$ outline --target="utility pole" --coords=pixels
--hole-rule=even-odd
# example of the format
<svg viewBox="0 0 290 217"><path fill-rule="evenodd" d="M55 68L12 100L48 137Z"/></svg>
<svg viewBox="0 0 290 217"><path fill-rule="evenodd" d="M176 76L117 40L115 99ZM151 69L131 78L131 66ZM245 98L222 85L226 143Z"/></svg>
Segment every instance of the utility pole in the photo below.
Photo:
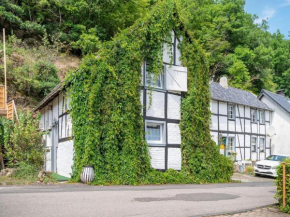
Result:
<svg viewBox="0 0 290 217"><path fill-rule="evenodd" d="M5 37L5 30L3 27L3 43L4 59L4 71L5 87L4 102L6 112L7 110L7 103L6 105L7 99L7 91L6 78L7 80L6 75L6 54ZM4 161L2 153L2 144L0 144L0 161L1 169L4 169L5 168Z"/></svg>
<svg viewBox="0 0 290 217"><path fill-rule="evenodd" d="M5 98L4 100L5 108L7 111L7 74L6 59L6 52L5 37L6 37L5 34L5 28L3 28L3 43L4 59L4 81L5 85L4 83L5 87Z"/></svg>

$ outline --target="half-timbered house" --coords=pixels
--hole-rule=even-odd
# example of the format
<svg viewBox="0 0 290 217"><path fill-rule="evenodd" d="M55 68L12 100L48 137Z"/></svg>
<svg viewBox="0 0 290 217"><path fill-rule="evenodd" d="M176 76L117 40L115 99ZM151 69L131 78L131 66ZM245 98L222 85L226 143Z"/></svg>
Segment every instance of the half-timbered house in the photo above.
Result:
<svg viewBox="0 0 290 217"><path fill-rule="evenodd" d="M187 69L181 66L180 53L178 46L180 41L177 39L172 31L172 41L164 44L163 55L163 71L157 78L152 78L151 74L147 71L148 65L144 63L141 70L143 75L142 90L140 99L144 109L141 111L144 119L144 129L151 159L151 164L153 168L160 170L165 170L170 168L180 170L181 168L181 152L180 148L181 140L181 136L179 126L181 115L180 108L182 93L187 91ZM40 111L41 115L41 129L48 132L43 138L47 148L45 164L45 170L52 171L69 178L72 171L73 157L73 146L72 123L69 113L69 96L65 96L65 88L60 84L50 93L42 101L34 111Z"/></svg>
<svg viewBox="0 0 290 217"><path fill-rule="evenodd" d="M272 109L264 103L259 100L255 95L250 92L228 86L227 79L228 78L222 77L219 83L213 82L210 84L211 94L211 102L210 107L212 115L210 128L212 137L220 149L220 153L227 156L231 156L235 160L250 160L255 161L264 159L271 154L271 139L267 134L267 130L271 124L272 116Z"/></svg>

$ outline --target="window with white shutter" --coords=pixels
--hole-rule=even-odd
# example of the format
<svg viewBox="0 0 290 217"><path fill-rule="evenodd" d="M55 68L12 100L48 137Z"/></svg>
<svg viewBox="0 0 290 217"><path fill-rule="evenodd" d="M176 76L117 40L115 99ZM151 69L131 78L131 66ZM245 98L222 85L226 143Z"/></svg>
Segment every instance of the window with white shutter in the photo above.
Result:
<svg viewBox="0 0 290 217"><path fill-rule="evenodd" d="M166 77L166 89L172 91L178 91L187 92L187 68L185 67L175 66L171 66L167 65L165 69Z"/></svg>

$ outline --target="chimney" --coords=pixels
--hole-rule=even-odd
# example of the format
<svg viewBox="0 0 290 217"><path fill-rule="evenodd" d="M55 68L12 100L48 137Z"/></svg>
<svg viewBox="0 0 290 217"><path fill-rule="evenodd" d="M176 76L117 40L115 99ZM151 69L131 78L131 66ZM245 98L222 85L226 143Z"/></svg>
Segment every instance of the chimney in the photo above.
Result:
<svg viewBox="0 0 290 217"><path fill-rule="evenodd" d="M220 82L219 83L223 88L228 89L228 84L227 77L224 76L220 78Z"/></svg>
<svg viewBox="0 0 290 217"><path fill-rule="evenodd" d="M276 93L277 94L282 96L285 97L285 94L284 89L279 89L281 90L277 90Z"/></svg>

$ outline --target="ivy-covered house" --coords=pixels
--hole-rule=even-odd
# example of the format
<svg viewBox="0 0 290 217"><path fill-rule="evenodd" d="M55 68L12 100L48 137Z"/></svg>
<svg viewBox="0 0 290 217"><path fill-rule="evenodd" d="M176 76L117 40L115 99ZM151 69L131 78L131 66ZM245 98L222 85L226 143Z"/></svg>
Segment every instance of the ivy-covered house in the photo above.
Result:
<svg viewBox="0 0 290 217"><path fill-rule="evenodd" d="M235 88L229 86L226 77L222 77L219 83L213 82L210 84L211 94L211 101L210 105L211 113L211 122L210 129L213 140L219 145L220 153L226 156L231 156L236 160L250 160L255 161L264 159L272 153L271 148L271 139L267 133L268 128L270 127L272 123L273 109L263 102L258 99L255 95L247 91Z"/></svg>
<svg viewBox="0 0 290 217"><path fill-rule="evenodd" d="M146 16L127 29L118 34L110 41L103 44L97 53L87 55L83 59L78 71L69 73L63 86L56 87L36 108L42 113L41 126L49 132L44 138L47 147L46 158L46 169L56 172L64 176L72 176L73 180L79 181L83 167L87 165L93 166L95 174L94 183L101 184L175 183L218 182L229 181L233 171L232 162L220 154L210 135L210 114L209 105L210 101L208 56L200 42L195 37L195 21L191 20L195 5L192 1L187 1L187 6L179 1L171 0L158 2Z"/></svg>
<svg viewBox="0 0 290 217"><path fill-rule="evenodd" d="M170 168L177 170L181 170L181 135L179 125L181 114L180 110L182 94L187 91L187 68L181 66L179 45L180 39L176 38L172 31L172 41L164 44L163 55L163 71L157 76L148 73L148 64L145 62L142 66L141 71L143 75L142 78L140 101L143 106L142 113L145 126L144 125L145 137L148 145L151 158L151 166L156 169L161 170L166 170ZM73 161L73 146L72 123L69 106L70 96L66 91L63 84L59 84L45 97L35 109L41 113L41 119L40 126L43 131L48 131L48 133L42 137L47 149L45 162L45 169L67 177L71 176Z"/></svg>

